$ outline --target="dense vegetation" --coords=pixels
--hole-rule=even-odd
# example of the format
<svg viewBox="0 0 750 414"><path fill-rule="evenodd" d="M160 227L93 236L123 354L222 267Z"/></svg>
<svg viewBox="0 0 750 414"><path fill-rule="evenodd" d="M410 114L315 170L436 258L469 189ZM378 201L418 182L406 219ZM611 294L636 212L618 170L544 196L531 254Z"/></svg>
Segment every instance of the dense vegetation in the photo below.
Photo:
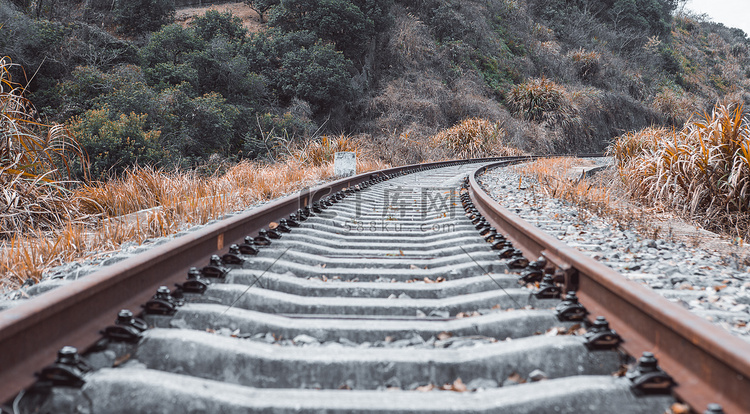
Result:
<svg viewBox="0 0 750 414"><path fill-rule="evenodd" d="M232 14L210 11L185 25L174 23L174 3L169 0L107 1L55 0L0 0L0 52L17 64L13 79L31 81L25 91L45 123L62 123L88 153L94 180L120 174L133 164L153 164L165 168L192 166L212 160L272 158L289 142L304 142L321 133L357 134L364 145L380 149L379 155L388 162L418 161L447 153L433 151L436 133L470 118L482 118L496 125L503 142L521 150L538 152L602 150L616 135L654 125L681 127L693 113L707 110L720 99L748 100L749 70L748 40L743 32L678 12L678 0L465 0L247 0L252 8L262 14L263 30L252 34ZM79 168L73 178L84 177Z"/></svg>

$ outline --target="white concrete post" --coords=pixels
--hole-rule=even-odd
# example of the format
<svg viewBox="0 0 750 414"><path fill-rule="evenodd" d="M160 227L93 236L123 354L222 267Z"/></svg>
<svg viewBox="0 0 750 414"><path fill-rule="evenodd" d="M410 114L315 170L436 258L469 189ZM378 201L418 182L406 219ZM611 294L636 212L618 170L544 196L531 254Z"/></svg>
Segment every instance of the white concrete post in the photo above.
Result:
<svg viewBox="0 0 750 414"><path fill-rule="evenodd" d="M336 152L334 159L334 176L347 176L356 175L356 156L355 152Z"/></svg>

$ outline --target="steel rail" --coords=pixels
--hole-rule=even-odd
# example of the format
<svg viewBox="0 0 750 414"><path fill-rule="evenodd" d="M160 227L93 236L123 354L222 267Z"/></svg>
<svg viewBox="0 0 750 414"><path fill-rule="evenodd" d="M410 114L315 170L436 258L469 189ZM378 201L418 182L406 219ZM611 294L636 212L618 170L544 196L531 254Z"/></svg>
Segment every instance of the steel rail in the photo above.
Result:
<svg viewBox="0 0 750 414"><path fill-rule="evenodd" d="M619 273L587 256L528 223L493 200L478 184L476 176L502 163L494 163L479 168L469 176L469 192L475 206L480 213L530 259L543 256L565 272L565 290L575 290L579 300L593 316L605 316L612 326L624 339L622 346L626 352L637 357L644 351L653 352L658 359L660 365L677 383L674 391L677 397L691 406L694 411L703 412L709 403L720 403L726 413L746 413L750 411L750 344L736 337L637 283L627 280Z"/></svg>
<svg viewBox="0 0 750 414"><path fill-rule="evenodd" d="M33 373L54 362L58 350L67 345L86 350L101 338L99 331L113 323L119 309L131 309L137 314L141 305L150 299L158 287L183 282L190 267L206 265L210 256L227 250L231 244L240 243L246 235L253 234L277 220L330 194L380 176L467 163L499 161L512 162L530 157L495 157L466 160L456 160L404 166L360 174L301 191L258 208L220 221L195 232L180 237L136 256L102 269L77 281L45 293L17 306L0 312L0 403L12 398L35 381Z"/></svg>

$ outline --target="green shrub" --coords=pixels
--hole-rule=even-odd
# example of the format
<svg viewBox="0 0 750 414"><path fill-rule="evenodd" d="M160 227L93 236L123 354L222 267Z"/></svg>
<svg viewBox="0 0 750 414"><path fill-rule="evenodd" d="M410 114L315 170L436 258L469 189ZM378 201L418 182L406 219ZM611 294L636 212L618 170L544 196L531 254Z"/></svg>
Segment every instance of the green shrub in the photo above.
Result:
<svg viewBox="0 0 750 414"><path fill-rule="evenodd" d="M146 130L146 114L137 115L136 113L115 115L108 106L99 109L94 109L87 111L82 115L74 118L67 124L69 129L89 155L91 179L103 180L111 176L116 176L120 174L127 168L134 165L157 165L165 155L158 142L160 131Z"/></svg>
<svg viewBox="0 0 750 414"><path fill-rule="evenodd" d="M197 35L205 41L209 41L217 37L222 37L230 41L243 39L247 35L247 30L242 25L242 21L239 17L233 16L231 12L221 13L215 10L209 10L202 16L198 16L190 23L194 27Z"/></svg>
<svg viewBox="0 0 750 414"><path fill-rule="evenodd" d="M199 75L198 70L188 63L159 62L155 66L144 68L145 81L150 85L154 86L158 91L172 86L183 84L188 84L195 88L199 86Z"/></svg>
<svg viewBox="0 0 750 414"><path fill-rule="evenodd" d="M67 117L81 115L85 110L99 108L107 104L113 114L127 114L131 112L153 114L154 106L155 92L146 84L144 75L140 67L129 65L121 65L105 73L95 67L77 67L72 74L72 79L65 81L58 86L59 93L63 98L63 114Z"/></svg>

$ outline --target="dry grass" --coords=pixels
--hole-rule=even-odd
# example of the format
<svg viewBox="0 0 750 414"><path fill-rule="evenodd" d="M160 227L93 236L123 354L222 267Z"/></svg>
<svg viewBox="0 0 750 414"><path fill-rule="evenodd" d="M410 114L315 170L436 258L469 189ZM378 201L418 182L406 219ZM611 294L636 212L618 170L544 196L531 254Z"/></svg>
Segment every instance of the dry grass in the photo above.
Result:
<svg viewBox="0 0 750 414"><path fill-rule="evenodd" d="M699 101L697 96L682 92L666 87L664 87L655 94L651 102L652 107L659 111L666 116L668 122L673 125L677 126L681 126L691 118L703 106L703 102Z"/></svg>
<svg viewBox="0 0 750 414"><path fill-rule="evenodd" d="M608 186L597 184L588 180L581 179L580 170L574 167L589 166L594 165L589 161L568 157L558 157L554 158L543 158L521 166L519 172L523 175L529 176L536 180L538 184L537 190L548 196L565 200L576 206L582 211L587 211L603 217L612 218L619 222L624 220L623 214L615 206Z"/></svg>
<svg viewBox="0 0 750 414"><path fill-rule="evenodd" d="M472 158L492 156L502 156L525 155L521 150L507 146L505 137L506 133L500 123L477 118L470 118L462 121L454 126L435 135L430 140L433 146L448 150L448 158Z"/></svg>
<svg viewBox="0 0 750 414"><path fill-rule="evenodd" d="M531 79L510 89L506 99L509 108L515 116L528 121L540 122L544 125L551 127L558 126L564 129L579 127L583 122L578 113L578 108L572 103L572 99L566 88L546 78L541 78Z"/></svg>
<svg viewBox="0 0 750 414"><path fill-rule="evenodd" d="M282 196L319 183L332 177L334 167L322 157L323 163L312 166L304 159L290 156L285 161L272 164L266 164L244 161L229 168L225 174L204 177L192 172L166 172L147 167L134 168L116 180L84 186L71 195L71 199L79 200L80 209L89 215L96 214L100 219L95 223L90 222L86 225L70 222L51 231L35 231L27 234L17 233L4 245L5 252L0 258L0 274L4 275L0 288L13 289L28 279L38 281L47 269L63 263L93 256L97 252L115 251L124 242L142 242L146 239L173 234L195 224L202 224L253 204ZM381 162L358 158L358 171L364 172L389 167ZM346 141L346 137L339 137L330 141Z"/></svg>
<svg viewBox="0 0 750 414"><path fill-rule="evenodd" d="M297 160L303 163L307 163L318 166L333 162L336 152L353 152L357 153L359 159L362 155L359 144L351 136L342 135L335 137L324 136L320 138L308 141L299 148L292 151L292 157Z"/></svg>
<svg viewBox="0 0 750 414"><path fill-rule="evenodd" d="M652 128L619 137L609 150L610 154L616 158L621 176L633 196L649 205L659 204L670 207L692 219L696 219L709 229L744 238L750 236L750 132L750 126L741 105L733 106L718 104L710 114L705 114L702 120L690 122L680 131Z"/></svg>
<svg viewBox="0 0 750 414"><path fill-rule="evenodd" d="M25 87L12 80L11 71L20 67L12 63L7 56L0 60L0 239L7 239L18 233L26 232L32 229L57 227L76 216L78 211L68 201L65 179L69 174L70 163L76 158L85 161L85 154L76 141L70 136L62 125L46 125L36 119L34 106L24 97Z"/></svg>
<svg viewBox="0 0 750 414"><path fill-rule="evenodd" d="M581 48L568 54L574 65L578 77L585 81L591 81L598 75L601 69L601 65L600 61L601 57L600 53L593 51L587 51Z"/></svg>

